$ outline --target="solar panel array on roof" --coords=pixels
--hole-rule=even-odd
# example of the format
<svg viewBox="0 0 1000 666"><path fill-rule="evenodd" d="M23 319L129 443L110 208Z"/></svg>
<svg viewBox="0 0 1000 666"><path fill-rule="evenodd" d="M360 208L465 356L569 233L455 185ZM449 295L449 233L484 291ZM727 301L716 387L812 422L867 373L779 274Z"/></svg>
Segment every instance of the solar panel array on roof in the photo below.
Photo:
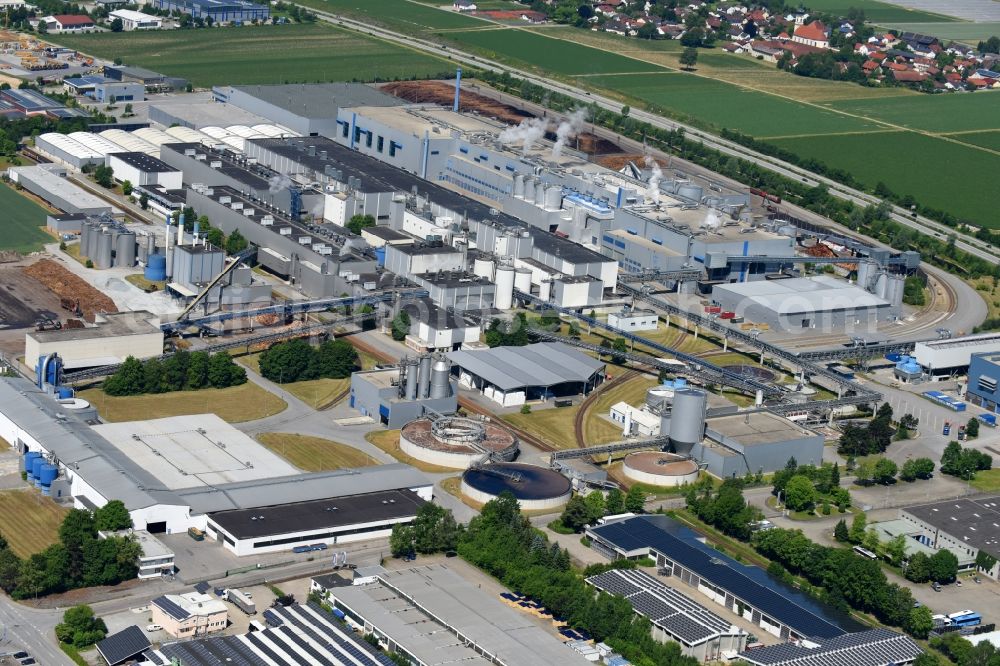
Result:
<svg viewBox="0 0 1000 666"><path fill-rule="evenodd" d="M862 627L846 617L839 617L835 611L770 577L761 569L739 563L699 541L693 532L664 516L640 516L593 528L589 533L624 552L653 549L689 571L731 594L738 600L758 610L804 637L831 638Z"/></svg>
<svg viewBox="0 0 1000 666"><path fill-rule="evenodd" d="M645 572L633 570L612 570L588 578L587 582L599 589L625 598L637 613L644 616L687 645L694 645L722 634L733 634L740 631L719 616L674 589L667 586Z"/></svg>
<svg viewBox="0 0 1000 666"><path fill-rule="evenodd" d="M235 636L224 636L167 644L160 649L153 663L165 666L174 658L187 666L393 666L393 662L387 657L355 639L353 632L348 631L332 620L328 613L314 604L270 608L264 614L270 626L266 630Z"/></svg>
<svg viewBox="0 0 1000 666"><path fill-rule="evenodd" d="M880 628L841 636L824 641L818 647L812 648L790 643L758 648L740 654L741 659L759 666L888 666L913 662L923 651L913 640L904 635Z"/></svg>
<svg viewBox="0 0 1000 666"><path fill-rule="evenodd" d="M161 596L150 602L160 608L164 613L177 620L184 620L190 615L187 611L169 599L165 596Z"/></svg>
<svg viewBox="0 0 1000 666"><path fill-rule="evenodd" d="M121 631L109 636L98 642L96 646L100 654L110 666L123 662L139 654L152 645L144 633L138 626L133 625Z"/></svg>

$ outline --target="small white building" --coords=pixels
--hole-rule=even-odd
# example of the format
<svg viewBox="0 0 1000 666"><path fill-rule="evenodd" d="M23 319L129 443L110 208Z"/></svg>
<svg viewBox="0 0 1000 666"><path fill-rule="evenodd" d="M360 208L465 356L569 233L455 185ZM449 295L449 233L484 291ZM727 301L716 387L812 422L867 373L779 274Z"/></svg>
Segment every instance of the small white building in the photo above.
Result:
<svg viewBox="0 0 1000 666"><path fill-rule="evenodd" d="M38 22L45 24L47 32L54 34L93 32L96 28L95 24L87 15L56 15L44 17Z"/></svg>
<svg viewBox="0 0 1000 666"><path fill-rule="evenodd" d="M100 537L105 538L112 536L132 536L142 549L137 562L139 571L137 577L141 579L152 579L175 573L175 553L161 541L145 530L137 530L129 529L115 532L100 532Z"/></svg>
<svg viewBox="0 0 1000 666"><path fill-rule="evenodd" d="M559 307L580 307L597 305L601 302L603 295L603 284L600 280L583 274L582 276L563 276L553 280L551 301Z"/></svg>
<svg viewBox="0 0 1000 666"><path fill-rule="evenodd" d="M624 308L621 312L608 314L608 325L622 331L637 331L656 330L658 327L658 315L654 312L650 310Z"/></svg>
<svg viewBox="0 0 1000 666"><path fill-rule="evenodd" d="M660 434L661 418L659 416L640 408L634 407L623 401L611 406L609 414L611 420L622 426L625 435L636 435L644 437L654 437Z"/></svg>
<svg viewBox="0 0 1000 666"><path fill-rule="evenodd" d="M109 20L120 19L122 22L124 31L145 30L153 30L162 28L162 19L159 17L132 10L124 9L118 9L109 14Z"/></svg>
<svg viewBox="0 0 1000 666"><path fill-rule="evenodd" d="M159 356L163 353L164 333L159 327L159 318L146 310L98 315L92 327L46 331L29 331L25 336L25 362L33 368L39 358L54 353L58 353L66 369L72 369L120 363L130 355L140 360Z"/></svg>
<svg viewBox="0 0 1000 666"><path fill-rule="evenodd" d="M183 188L182 180L183 176L181 171L154 157L142 152L121 152L108 154L108 164L113 170L115 180L119 182L129 181L133 186L162 185L166 190L179 190Z"/></svg>
<svg viewBox="0 0 1000 666"><path fill-rule="evenodd" d="M463 316L452 309L439 307L427 298L404 305L403 310L409 315L411 323L410 333L406 339L407 346L419 352L450 351L461 349L478 342L481 334L481 326L477 321Z"/></svg>

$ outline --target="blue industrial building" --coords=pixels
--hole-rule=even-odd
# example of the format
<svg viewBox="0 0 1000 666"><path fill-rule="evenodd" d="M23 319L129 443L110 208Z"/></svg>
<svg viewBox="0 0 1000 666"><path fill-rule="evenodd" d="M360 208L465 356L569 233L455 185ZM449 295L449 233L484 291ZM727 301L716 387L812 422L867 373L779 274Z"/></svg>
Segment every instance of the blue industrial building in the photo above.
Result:
<svg viewBox="0 0 1000 666"><path fill-rule="evenodd" d="M248 23L255 20L264 21L270 17L270 6L266 4L258 4L244 0L152 0L152 6L162 10L177 11L190 15L194 18L210 19L215 23Z"/></svg>
<svg viewBox="0 0 1000 666"><path fill-rule="evenodd" d="M1000 387L997 382L1000 378L1000 353L991 352L991 353L972 354L968 373L967 400L972 403L994 412L1000 412Z"/></svg>
<svg viewBox="0 0 1000 666"><path fill-rule="evenodd" d="M832 638L862 628L856 622L772 577L760 568L740 563L700 541L697 534L663 515L646 515L615 521L586 530L593 548L613 559L653 557L661 574L674 577L770 633L785 639Z"/></svg>

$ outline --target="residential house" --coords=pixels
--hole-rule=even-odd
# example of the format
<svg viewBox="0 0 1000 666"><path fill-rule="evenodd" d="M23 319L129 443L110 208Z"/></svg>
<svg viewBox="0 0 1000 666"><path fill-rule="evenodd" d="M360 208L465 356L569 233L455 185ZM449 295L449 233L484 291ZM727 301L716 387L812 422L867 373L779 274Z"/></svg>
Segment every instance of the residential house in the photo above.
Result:
<svg viewBox="0 0 1000 666"><path fill-rule="evenodd" d="M59 33L57 34L91 32L96 30L96 25L90 17L83 15L55 15L45 17L41 19L45 24L46 28L49 33Z"/></svg>
<svg viewBox="0 0 1000 666"><path fill-rule="evenodd" d="M454 0L453 5L453 10L461 12L472 12L477 10L477 6L473 0Z"/></svg>
<svg viewBox="0 0 1000 666"><path fill-rule="evenodd" d="M228 610L225 603L206 594L193 592L179 595L164 595L154 599L150 602L152 622L161 626L168 635L177 638L191 638L224 630L228 621Z"/></svg>

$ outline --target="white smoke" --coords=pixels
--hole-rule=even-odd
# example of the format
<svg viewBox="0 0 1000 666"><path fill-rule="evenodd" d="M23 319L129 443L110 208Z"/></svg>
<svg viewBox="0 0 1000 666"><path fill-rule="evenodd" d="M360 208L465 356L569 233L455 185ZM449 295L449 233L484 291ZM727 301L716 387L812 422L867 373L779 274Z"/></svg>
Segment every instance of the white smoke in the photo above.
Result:
<svg viewBox="0 0 1000 666"><path fill-rule="evenodd" d="M292 186L293 182L286 174L277 174L268 179L269 192L276 193Z"/></svg>
<svg viewBox="0 0 1000 666"><path fill-rule="evenodd" d="M527 153L535 142L543 137L548 126L548 120L541 118L527 118L521 122L518 126L506 128L499 136L499 141L504 145L522 142L522 152Z"/></svg>
<svg viewBox="0 0 1000 666"><path fill-rule="evenodd" d="M558 126L556 130L556 141L551 152L553 157L559 157L569 137L577 134L583 129L586 112L584 108L579 108L570 113Z"/></svg>
<svg viewBox="0 0 1000 666"><path fill-rule="evenodd" d="M702 227L711 230L717 229L720 225L720 221L718 216L715 211L710 209L702 223Z"/></svg>
<svg viewBox="0 0 1000 666"><path fill-rule="evenodd" d="M659 184L663 177L663 173L657 161L647 155L645 158L645 163L647 167L651 168L651 174L648 181L647 196L652 200L654 204L658 204L660 199L660 191Z"/></svg>

